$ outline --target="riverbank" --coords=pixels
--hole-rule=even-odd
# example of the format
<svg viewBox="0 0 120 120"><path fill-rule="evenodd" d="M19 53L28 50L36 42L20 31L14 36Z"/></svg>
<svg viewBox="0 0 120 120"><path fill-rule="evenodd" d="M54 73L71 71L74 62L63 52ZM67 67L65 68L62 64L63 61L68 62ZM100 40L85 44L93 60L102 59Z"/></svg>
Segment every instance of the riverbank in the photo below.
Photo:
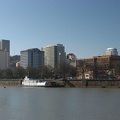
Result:
<svg viewBox="0 0 120 120"><path fill-rule="evenodd" d="M1 79L0 82L0 86L21 86L22 80L14 79L16 80L11 79L7 80L9 79Z"/></svg>
<svg viewBox="0 0 120 120"><path fill-rule="evenodd" d="M65 81L65 87L71 87L80 88L78 87L83 88L97 88L95 87L99 88L97 87L102 88L120 88L120 80L68 80L70 81Z"/></svg>
<svg viewBox="0 0 120 120"><path fill-rule="evenodd" d="M120 80L82 80L84 81L78 80L71 80L57 81L56 79L56 83L63 84L64 84L63 86L67 88L120 88ZM9 79L1 79L0 82L0 86L21 86L22 80L23 79L14 79L16 80L12 79L7 80ZM55 83L55 80L54 81Z"/></svg>

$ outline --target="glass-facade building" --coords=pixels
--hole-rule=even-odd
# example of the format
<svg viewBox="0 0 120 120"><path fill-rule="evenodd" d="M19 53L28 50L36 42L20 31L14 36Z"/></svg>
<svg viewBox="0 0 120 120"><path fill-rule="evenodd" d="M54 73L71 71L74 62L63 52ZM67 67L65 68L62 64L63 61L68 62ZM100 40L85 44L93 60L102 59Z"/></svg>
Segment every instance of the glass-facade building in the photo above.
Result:
<svg viewBox="0 0 120 120"><path fill-rule="evenodd" d="M26 68L30 66L31 67L35 67L36 68L44 65L44 52L39 50L38 48L35 48L26 50L20 52L21 56L20 57L20 65L24 68Z"/></svg>
<svg viewBox="0 0 120 120"><path fill-rule="evenodd" d="M67 62L66 61L66 55L64 46L61 44L52 44L54 45L49 45L45 47L42 48L42 49L44 52L45 65L53 67L53 68L61 63Z"/></svg>
<svg viewBox="0 0 120 120"><path fill-rule="evenodd" d="M10 52L10 41L8 40L1 39L0 42L0 49L6 51Z"/></svg>

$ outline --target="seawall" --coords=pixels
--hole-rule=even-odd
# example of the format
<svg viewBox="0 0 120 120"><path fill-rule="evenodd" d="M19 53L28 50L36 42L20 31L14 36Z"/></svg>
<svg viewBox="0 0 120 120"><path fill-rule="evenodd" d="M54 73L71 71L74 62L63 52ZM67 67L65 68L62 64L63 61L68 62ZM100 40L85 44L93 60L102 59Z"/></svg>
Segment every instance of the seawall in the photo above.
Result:
<svg viewBox="0 0 120 120"><path fill-rule="evenodd" d="M22 80L14 79L16 80L10 79L0 79L0 86L21 86Z"/></svg>
<svg viewBox="0 0 120 120"><path fill-rule="evenodd" d="M80 86L81 88L85 87L83 88L87 87L85 88L89 87L93 87L93 88L97 87L101 88L99 87L104 88L115 88L113 87L118 88L120 88L120 80L81 80L83 81L79 80L68 80L70 81L66 80L65 83L65 87L75 87L79 88Z"/></svg>
<svg viewBox="0 0 120 120"><path fill-rule="evenodd" d="M90 88L90 87L94 88L98 87L101 88L99 87L104 88L120 88L120 80L64 80L63 83L64 83L66 88ZM0 86L21 86L22 80L23 79L14 79L16 80L12 79L0 79Z"/></svg>

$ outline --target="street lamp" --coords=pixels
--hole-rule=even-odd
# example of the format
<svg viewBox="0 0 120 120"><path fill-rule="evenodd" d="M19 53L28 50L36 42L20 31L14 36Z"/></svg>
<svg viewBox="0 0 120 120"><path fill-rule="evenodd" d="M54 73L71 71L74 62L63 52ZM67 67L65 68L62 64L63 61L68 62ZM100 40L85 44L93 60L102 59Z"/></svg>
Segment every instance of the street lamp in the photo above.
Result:
<svg viewBox="0 0 120 120"><path fill-rule="evenodd" d="M48 56L47 58L47 67L48 65Z"/></svg>
<svg viewBox="0 0 120 120"><path fill-rule="evenodd" d="M61 59L61 53L59 53L59 67L60 69Z"/></svg>
<svg viewBox="0 0 120 120"><path fill-rule="evenodd" d="M59 53L59 72L61 72L60 67L61 69L61 53ZM60 76L61 78L61 73Z"/></svg>

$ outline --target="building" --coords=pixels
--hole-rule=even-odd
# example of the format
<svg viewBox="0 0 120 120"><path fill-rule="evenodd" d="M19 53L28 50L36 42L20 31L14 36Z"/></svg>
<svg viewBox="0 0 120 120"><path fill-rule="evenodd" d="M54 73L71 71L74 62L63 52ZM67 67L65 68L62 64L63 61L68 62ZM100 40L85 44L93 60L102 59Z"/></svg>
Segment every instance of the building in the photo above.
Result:
<svg viewBox="0 0 120 120"><path fill-rule="evenodd" d="M120 78L120 66L119 68L120 62L120 56L116 55L117 56L113 55L105 55L101 56L93 56L92 58L88 58L79 60L77 60L77 79L81 79L86 78L84 79L103 78L107 78L111 76L114 77L112 76L119 78Z"/></svg>
<svg viewBox="0 0 120 120"><path fill-rule="evenodd" d="M20 62L16 62L16 67L19 67L20 66Z"/></svg>
<svg viewBox="0 0 120 120"><path fill-rule="evenodd" d="M61 44L52 44L54 45L49 45L45 47L42 48L43 52L44 51L45 65L50 66L53 68L58 65L62 64L62 63L66 62L66 55L64 46Z"/></svg>
<svg viewBox="0 0 120 120"><path fill-rule="evenodd" d="M9 64L10 50L10 41L9 40L5 40L1 39L0 42L0 69L5 69L9 68Z"/></svg>
<svg viewBox="0 0 120 120"><path fill-rule="evenodd" d="M73 53L69 53L68 55L67 53L67 58L66 63L69 63L67 64L74 66L72 67L76 67L76 62L77 58L76 57Z"/></svg>
<svg viewBox="0 0 120 120"><path fill-rule="evenodd" d="M75 55L73 53L69 53L68 55L67 53L67 59L70 60L76 60L77 59Z"/></svg>
<svg viewBox="0 0 120 120"><path fill-rule="evenodd" d="M0 49L6 51L10 52L10 41L8 40L1 39L0 42Z"/></svg>
<svg viewBox="0 0 120 120"><path fill-rule="evenodd" d="M111 55L118 56L118 52L116 48L107 48L106 53L105 51L105 55Z"/></svg>
<svg viewBox="0 0 120 120"><path fill-rule="evenodd" d="M9 68L9 52L8 51L0 50L0 69L5 69Z"/></svg>
<svg viewBox="0 0 120 120"><path fill-rule="evenodd" d="M20 52L21 56L20 57L20 65L24 68L26 68L30 66L31 67L35 67L36 68L44 65L44 52L39 50L38 48L35 48L26 50Z"/></svg>

